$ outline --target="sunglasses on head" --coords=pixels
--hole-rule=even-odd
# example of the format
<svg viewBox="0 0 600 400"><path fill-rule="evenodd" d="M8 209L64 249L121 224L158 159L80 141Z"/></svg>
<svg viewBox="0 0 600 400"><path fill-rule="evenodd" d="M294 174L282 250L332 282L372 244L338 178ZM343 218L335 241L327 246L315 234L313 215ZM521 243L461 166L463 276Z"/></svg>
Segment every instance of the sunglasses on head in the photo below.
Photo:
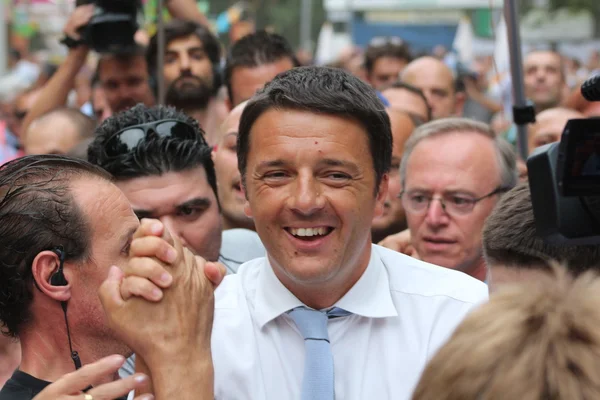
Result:
<svg viewBox="0 0 600 400"><path fill-rule="evenodd" d="M132 126L122 129L109 138L105 146L105 151L108 156L115 156L133 151L145 140L150 137L165 138L173 138L183 140L195 140L204 141L203 137L194 127L184 121L166 119Z"/></svg>

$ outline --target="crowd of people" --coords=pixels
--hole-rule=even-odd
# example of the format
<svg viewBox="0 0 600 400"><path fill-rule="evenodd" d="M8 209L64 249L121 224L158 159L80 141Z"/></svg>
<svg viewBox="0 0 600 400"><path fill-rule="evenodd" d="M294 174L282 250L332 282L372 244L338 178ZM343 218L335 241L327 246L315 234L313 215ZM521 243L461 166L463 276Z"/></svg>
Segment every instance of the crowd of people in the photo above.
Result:
<svg viewBox="0 0 600 400"><path fill-rule="evenodd" d="M78 35L94 13L94 5L77 6L64 29L70 50L53 73L41 74L30 86L1 92L0 200L0 400L205 399L457 399L592 399L600 397L600 301L598 297L600 246L548 244L537 234L525 162L517 156L515 127L511 121L510 79L495 74L491 57L480 57L467 69L451 64L440 52L416 56L400 37L374 37L366 50L345 52L332 66L314 66L296 54L283 35L266 31L251 32L224 49L201 15L187 15L184 8L170 9L173 19L166 23L164 65L157 65L158 40L155 36L124 53L94 55ZM559 140L567 120L600 116L600 107L581 98L578 85L600 66L598 57L586 67L551 50L534 50L524 56L525 92L535 107L536 122L528 128L528 151ZM158 82L164 82L165 104L157 104ZM89 71L89 57L98 58L93 75Z"/></svg>

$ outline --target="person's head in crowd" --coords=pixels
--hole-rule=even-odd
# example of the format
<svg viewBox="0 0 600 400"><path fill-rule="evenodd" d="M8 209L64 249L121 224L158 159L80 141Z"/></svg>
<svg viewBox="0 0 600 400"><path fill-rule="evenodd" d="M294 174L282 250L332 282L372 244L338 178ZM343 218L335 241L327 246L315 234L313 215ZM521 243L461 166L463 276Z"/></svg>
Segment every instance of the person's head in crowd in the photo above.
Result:
<svg viewBox="0 0 600 400"><path fill-rule="evenodd" d="M364 51L360 48L353 45L343 48L338 56L337 66L344 69L349 72L353 75L363 80L367 81L366 71L364 59Z"/></svg>
<svg viewBox="0 0 600 400"><path fill-rule="evenodd" d="M494 133L488 125L468 119L452 118L433 121L416 129L406 143L401 162L402 202L406 213L412 244L421 259L430 263L462 271L481 280L486 279L486 270L482 250L482 231L485 220L502 194L517 184L516 156L510 145Z"/></svg>
<svg viewBox="0 0 600 400"><path fill-rule="evenodd" d="M60 108L49 112L32 121L27 130L22 140L25 154L29 155L40 154L66 154L82 140L93 135L95 125L95 121L78 110L71 108Z"/></svg>
<svg viewBox="0 0 600 400"><path fill-rule="evenodd" d="M405 82L422 90L432 110L432 115L433 119L444 118L454 116L461 116L465 99L464 93L458 92L452 70L443 62L433 57L426 56L417 59L408 64L400 75L401 81Z"/></svg>
<svg viewBox="0 0 600 400"><path fill-rule="evenodd" d="M155 101L154 95L152 90L145 55L145 48L137 47L126 53L110 54L102 54L98 62L97 69L97 75L105 94L109 106L113 112L119 112L140 103L150 106L154 105Z"/></svg>
<svg viewBox="0 0 600 400"><path fill-rule="evenodd" d="M91 98L90 98L94 116L97 124L101 123L107 118L112 115L112 111L109 104L104 90L101 83L96 75L93 76L91 87Z"/></svg>
<svg viewBox="0 0 600 400"><path fill-rule="evenodd" d="M83 363L113 354L130 355L130 349L116 339L106 324L103 310L97 294L98 288L105 279L111 265L123 266L128 258L128 246L139 223L126 198L111 182L111 176L103 170L84 161L55 155L35 155L20 158L0 166L0 256L2 260L0 276L0 325L3 333L20 339L23 358L19 369L40 379L53 381L72 369L73 364L68 351L65 318L61 304L68 305L68 318L71 336Z"/></svg>
<svg viewBox="0 0 600 400"><path fill-rule="evenodd" d="M372 225L372 234L374 243L378 243L389 235L397 233L406 229L406 218L400 197L401 189L400 174L399 176L400 163L404 149L404 145L415 128L415 125L411 117L408 113L394 109L388 108L387 112L390 119L393 139L391 168L389 174L388 192L386 197L382 214L374 219Z"/></svg>
<svg viewBox="0 0 600 400"><path fill-rule="evenodd" d="M388 100L391 108L407 112L412 117L421 124L428 122L432 119L432 111L424 94L423 91L416 87L399 80L396 81L382 90L382 95Z"/></svg>
<svg viewBox="0 0 600 400"><path fill-rule="evenodd" d="M562 133L567 122L571 119L576 119L585 118L584 115L574 110L565 108L553 108L542 111L536 116L536 122L529 127L528 135L529 151L530 152L539 147L549 143L560 141Z"/></svg>
<svg viewBox="0 0 600 400"><path fill-rule="evenodd" d="M399 37L375 37L370 42L365 52L365 66L367 74L367 81L377 90L381 90L393 82L397 81L401 72L412 59L409 46Z"/></svg>
<svg viewBox="0 0 600 400"><path fill-rule="evenodd" d="M87 161L88 157L88 149L89 145L93 142L95 136L91 136L82 140L80 140L78 144L73 147L67 154L67 156Z"/></svg>
<svg viewBox="0 0 600 400"><path fill-rule="evenodd" d="M484 254L490 273L490 292L505 284L538 279L540 275L545 275L551 271L551 262L560 262L575 276L589 270L600 270L600 245L572 245L550 244L545 241L537 234L529 185L525 183L521 183L503 196L496 207L487 220L483 232L483 244Z"/></svg>
<svg viewBox="0 0 600 400"><path fill-rule="evenodd" d="M175 19L165 24L164 30L165 46L164 66L162 71L157 71L158 34L153 35L147 51L147 61L151 76L155 77L162 72L166 87L166 104L180 109L189 110L204 109L208 106L209 102L217 93L221 85L219 66L221 54L221 47L217 38L211 33L209 29L195 22Z"/></svg>
<svg viewBox="0 0 600 400"><path fill-rule="evenodd" d="M211 262L218 259L221 242L221 225L214 167L211 157L211 149L203 138L203 132L196 120L170 107L162 106L149 107L138 105L123 112L115 114L104 121L95 131L96 137L88 149L88 160L104 169L114 176L116 185L123 191L139 218L153 218L161 220L173 235L177 235L185 246Z"/></svg>
<svg viewBox="0 0 600 400"><path fill-rule="evenodd" d="M224 77L231 109L251 97L268 82L280 73L300 65L292 48L285 38L278 34L265 31L259 31L243 37L232 45L227 54Z"/></svg>
<svg viewBox="0 0 600 400"><path fill-rule="evenodd" d="M31 109L37 100L41 92L41 88L37 88L35 89L28 89L16 97L13 103L12 112L12 118L10 118L8 126L12 133L18 137L22 137L22 124L28 111Z"/></svg>
<svg viewBox="0 0 600 400"><path fill-rule="evenodd" d="M368 265L371 252L371 225L373 218L382 214L387 191L392 151L392 137L389 118L376 93L368 84L340 69L319 67L300 67L281 74L265 86L246 106L240 120L237 151L239 168L247 199L246 213L255 220L256 230L265 246L275 275L302 303L317 309L329 307L356 283Z"/></svg>
<svg viewBox="0 0 600 400"><path fill-rule="evenodd" d="M594 273L588 273L574 280L563 270L557 269L555 276L543 277L538 281L508 287L490 297L489 302L470 313L458 327L450 339L429 362L413 395L412 400L553 399L586 400L600 398L600 281Z"/></svg>
<svg viewBox="0 0 600 400"><path fill-rule="evenodd" d="M524 60L524 84L526 97L533 102L536 113L558 106L562 100L565 84L566 84L564 68L561 55L553 51L547 50L540 51L538 50L529 53Z"/></svg>
<svg viewBox="0 0 600 400"><path fill-rule="evenodd" d="M220 135L217 144L214 148L212 153L212 157L215 167L217 182L218 195L221 208L224 230L228 229L239 228L254 229L254 221L244 213L245 197L242 188L241 177L238 168L238 163L236 151L239 125L242 113L245 107L247 102L243 102L234 108L225 120L220 129Z"/></svg>

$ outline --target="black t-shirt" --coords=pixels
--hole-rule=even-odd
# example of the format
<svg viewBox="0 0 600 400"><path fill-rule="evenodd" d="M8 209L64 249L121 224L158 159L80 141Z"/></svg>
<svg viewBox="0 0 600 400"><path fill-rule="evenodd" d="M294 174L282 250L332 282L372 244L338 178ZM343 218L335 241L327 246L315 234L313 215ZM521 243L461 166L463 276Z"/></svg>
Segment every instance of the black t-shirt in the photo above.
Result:
<svg viewBox="0 0 600 400"><path fill-rule="evenodd" d="M52 382L43 381L19 370L16 370L11 377L5 384L0 391L0 400L31 400ZM115 400L127 400L127 395L121 398Z"/></svg>
<svg viewBox="0 0 600 400"><path fill-rule="evenodd" d="M50 382L38 379L28 374L18 370L16 370L11 377L5 384L0 393L0 400L31 400L45 388Z"/></svg>

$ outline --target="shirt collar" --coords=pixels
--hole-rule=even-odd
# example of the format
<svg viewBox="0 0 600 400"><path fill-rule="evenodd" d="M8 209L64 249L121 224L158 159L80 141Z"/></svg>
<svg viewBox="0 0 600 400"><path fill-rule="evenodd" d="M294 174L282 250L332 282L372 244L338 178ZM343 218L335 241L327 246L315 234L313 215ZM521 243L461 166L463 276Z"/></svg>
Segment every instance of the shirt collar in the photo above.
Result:
<svg viewBox="0 0 600 400"><path fill-rule="evenodd" d="M373 318L393 317L398 315L397 311L392 300L387 272L375 247L372 247L369 265L359 280L334 306L364 317ZM255 298L255 304L256 320L261 328L269 322L284 313L296 307L305 305L278 280L267 257L265 257L264 265L260 270Z"/></svg>

